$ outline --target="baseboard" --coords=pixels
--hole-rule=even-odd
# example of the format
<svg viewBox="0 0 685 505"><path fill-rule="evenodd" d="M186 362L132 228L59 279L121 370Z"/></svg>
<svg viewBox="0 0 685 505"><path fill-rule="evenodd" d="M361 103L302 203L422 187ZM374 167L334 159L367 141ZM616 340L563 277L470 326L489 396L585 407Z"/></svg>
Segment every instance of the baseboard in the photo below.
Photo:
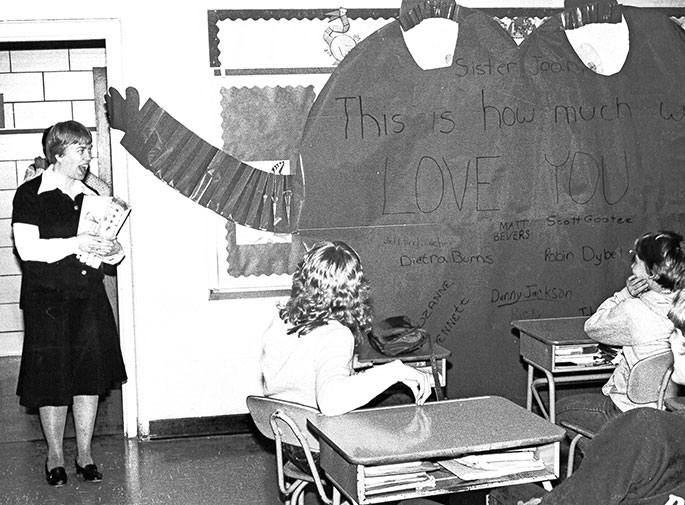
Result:
<svg viewBox="0 0 685 505"><path fill-rule="evenodd" d="M177 438L201 436L247 434L253 434L258 433L249 414L236 414L231 415L191 418L187 418L169 419L150 421L149 426L149 439Z"/></svg>

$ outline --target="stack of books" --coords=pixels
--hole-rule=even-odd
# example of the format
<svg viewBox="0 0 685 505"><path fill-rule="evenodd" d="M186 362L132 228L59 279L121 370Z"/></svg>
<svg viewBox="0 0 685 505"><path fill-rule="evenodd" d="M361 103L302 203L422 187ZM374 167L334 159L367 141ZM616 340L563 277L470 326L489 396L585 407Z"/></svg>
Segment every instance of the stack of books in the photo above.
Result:
<svg viewBox="0 0 685 505"><path fill-rule="evenodd" d="M558 366L595 366L598 362L600 358L598 344L594 343L591 344L567 345L554 347L555 363Z"/></svg>
<svg viewBox="0 0 685 505"><path fill-rule="evenodd" d="M588 343L590 344L570 345L559 346L554 348L555 365L560 366L594 366L612 364L616 364L619 358L620 348L610 346L598 343Z"/></svg>
<svg viewBox="0 0 685 505"><path fill-rule="evenodd" d="M368 496L386 493L391 493L406 490L414 490L435 487L435 478L429 473L440 468L437 463L429 462L416 461L413 462L383 465L364 467L364 482L365 494Z"/></svg>

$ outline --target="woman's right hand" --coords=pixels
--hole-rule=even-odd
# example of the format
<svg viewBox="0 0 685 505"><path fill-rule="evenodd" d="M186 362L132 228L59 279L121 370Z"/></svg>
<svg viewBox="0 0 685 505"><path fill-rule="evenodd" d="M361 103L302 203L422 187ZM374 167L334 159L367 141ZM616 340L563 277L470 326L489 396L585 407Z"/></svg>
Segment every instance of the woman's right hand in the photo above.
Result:
<svg viewBox="0 0 685 505"><path fill-rule="evenodd" d="M405 377L400 381L410 388L414 396L416 404L423 405L430 395L432 391L431 388L431 378L429 374L407 365L403 364Z"/></svg>

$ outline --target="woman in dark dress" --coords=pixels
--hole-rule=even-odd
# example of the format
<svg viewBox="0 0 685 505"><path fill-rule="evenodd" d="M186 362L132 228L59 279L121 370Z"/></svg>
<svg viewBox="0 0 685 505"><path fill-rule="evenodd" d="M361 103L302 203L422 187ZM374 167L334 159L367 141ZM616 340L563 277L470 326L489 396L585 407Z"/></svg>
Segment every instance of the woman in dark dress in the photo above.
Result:
<svg viewBox="0 0 685 505"><path fill-rule="evenodd" d="M84 196L95 192L82 183L88 171L91 158L92 138L90 132L77 121L59 122L45 131L43 148L50 166L40 175L24 183L18 188L13 201L12 225L16 250L22 262L22 280L20 300L25 326L23 350L17 390L21 406L37 408L48 448L45 471L49 485L60 486L67 482L63 450L63 439L68 407L72 405L77 440L76 473L87 481L98 482L103 479L91 456L91 443L99 399L115 383L127 380L114 316L104 288L102 262L116 264L123 258L122 248L116 239L105 239L86 233L76 235Z"/></svg>

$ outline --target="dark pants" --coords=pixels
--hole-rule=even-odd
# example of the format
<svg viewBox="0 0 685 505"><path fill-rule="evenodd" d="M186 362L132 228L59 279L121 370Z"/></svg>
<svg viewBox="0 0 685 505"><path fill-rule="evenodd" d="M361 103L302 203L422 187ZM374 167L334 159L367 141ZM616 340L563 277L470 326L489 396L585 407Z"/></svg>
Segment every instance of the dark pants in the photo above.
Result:
<svg viewBox="0 0 685 505"><path fill-rule="evenodd" d="M572 422L581 426L590 431L598 433L607 422L621 415L622 411L614 404L610 397L597 393L588 393L584 394L571 395L560 398L556 403L556 423L559 424L563 421ZM567 430L568 437L573 438L577 433ZM585 449L582 444L580 449Z"/></svg>

